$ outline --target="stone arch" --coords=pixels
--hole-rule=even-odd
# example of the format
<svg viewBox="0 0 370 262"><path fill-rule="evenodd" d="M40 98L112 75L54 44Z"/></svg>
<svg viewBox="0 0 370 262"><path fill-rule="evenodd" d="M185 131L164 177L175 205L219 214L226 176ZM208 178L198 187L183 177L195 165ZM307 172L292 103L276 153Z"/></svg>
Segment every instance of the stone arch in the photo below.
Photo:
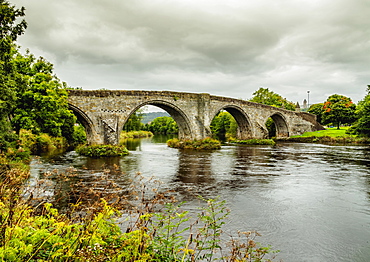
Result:
<svg viewBox="0 0 370 262"><path fill-rule="evenodd" d="M193 137L194 132L192 132L192 130L190 122L188 116L178 107L173 104L166 101L160 100L152 100L146 102L139 105L131 111L124 123L123 122L121 127L120 125L120 130L122 130L124 125L129 117L140 108L146 105L151 105L156 106L164 110L170 114L172 118L176 121L177 125L178 125L179 131L178 135L179 139L192 139Z"/></svg>
<svg viewBox="0 0 370 262"><path fill-rule="evenodd" d="M212 121L214 117L216 117L217 114L223 110L227 111L229 113L233 116L236 121L238 125L237 134L237 139L243 140L252 138L253 136L253 131L249 116L239 107L232 105L226 105L221 108L212 116L210 120Z"/></svg>
<svg viewBox="0 0 370 262"><path fill-rule="evenodd" d="M289 137L289 129L287 119L286 121L285 116L278 112L276 113L275 113L270 116L273 120L275 124L276 130L276 137ZM266 120L267 122L267 119Z"/></svg>
<svg viewBox="0 0 370 262"><path fill-rule="evenodd" d="M73 112L79 121L84 127L86 132L86 136L88 144L90 144L93 142L94 132L94 127L93 123L89 117L87 116L85 112L84 112L79 108L69 103L68 105L69 109Z"/></svg>

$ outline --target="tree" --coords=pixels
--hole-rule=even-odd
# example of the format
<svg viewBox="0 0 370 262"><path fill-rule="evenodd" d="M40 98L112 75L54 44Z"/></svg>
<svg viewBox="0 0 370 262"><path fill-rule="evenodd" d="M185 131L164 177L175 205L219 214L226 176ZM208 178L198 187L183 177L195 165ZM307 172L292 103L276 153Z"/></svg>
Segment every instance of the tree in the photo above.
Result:
<svg viewBox="0 0 370 262"><path fill-rule="evenodd" d="M31 130L34 134L45 133L55 137L64 136L68 141L72 142L76 118L72 112L68 108L66 84L61 82L53 73L53 65L41 57L37 59L27 51L26 55L17 54L13 61L19 81L23 83L16 94L16 108L12 112L12 117L11 121L14 128L18 133L20 129Z"/></svg>
<svg viewBox="0 0 370 262"><path fill-rule="evenodd" d="M150 131L155 134L171 134L178 133L178 128L177 124L173 118L171 117L164 116L162 117L158 117L154 119L151 123L147 125L147 130Z"/></svg>
<svg viewBox="0 0 370 262"><path fill-rule="evenodd" d="M356 112L358 116L358 120L357 121L351 129L352 130L349 131L362 136L370 137L370 85L368 85L367 92L367 94L363 100L359 102Z"/></svg>
<svg viewBox="0 0 370 262"><path fill-rule="evenodd" d="M139 109L138 111L131 115L125 124L123 128L123 130L127 132L132 131L136 131L143 130L144 128L144 124L141 123L141 122L143 118L143 114Z"/></svg>
<svg viewBox="0 0 370 262"><path fill-rule="evenodd" d="M342 95L335 94L328 97L328 99L324 103L323 107L324 113L323 111L322 118L323 124L331 124L335 125L339 129L341 124L349 124L353 123L356 119L356 115L355 113L356 109L356 105L352 101L351 99L347 97Z"/></svg>
<svg viewBox="0 0 370 262"><path fill-rule="evenodd" d="M212 121L210 127L213 135L218 137L216 138L223 140L228 137L236 137L237 128L238 126L235 119L234 118L230 113L226 112L220 112Z"/></svg>
<svg viewBox="0 0 370 262"><path fill-rule="evenodd" d="M267 88L262 88L261 86L261 88L254 92L253 95L252 99L249 101L254 102L263 104L277 107L282 108L286 108L284 109L295 111L296 106L295 105L295 104L289 101L285 98L284 98L280 95L271 91Z"/></svg>
<svg viewBox="0 0 370 262"><path fill-rule="evenodd" d="M15 88L16 80L14 74L15 73L12 60L15 50L15 42L18 36L22 35L27 26L26 20L21 20L19 19L25 15L24 11L25 11L24 7L17 9L8 2L9 1L0 0L0 150L3 150L8 147L10 142L14 141L16 137L11 128L9 121L10 113L15 106L16 95Z"/></svg>
<svg viewBox="0 0 370 262"><path fill-rule="evenodd" d="M319 103L311 105L309 109L308 108L308 112L317 116L316 120L318 121L316 122L322 123L322 116L324 112L324 103Z"/></svg>

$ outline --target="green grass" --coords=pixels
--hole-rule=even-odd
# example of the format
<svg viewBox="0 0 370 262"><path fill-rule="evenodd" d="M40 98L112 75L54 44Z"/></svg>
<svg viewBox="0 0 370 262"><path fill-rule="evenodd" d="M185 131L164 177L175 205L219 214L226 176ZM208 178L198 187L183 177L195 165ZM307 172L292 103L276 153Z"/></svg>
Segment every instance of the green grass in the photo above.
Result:
<svg viewBox="0 0 370 262"><path fill-rule="evenodd" d="M288 138L277 138L278 141L300 142L307 143L317 143L340 144L370 144L370 138L360 137L356 135L352 135L345 133L350 127L341 127L340 129L334 128L330 128L323 130L312 132L307 132L301 135L297 136L292 136Z"/></svg>
<svg viewBox="0 0 370 262"><path fill-rule="evenodd" d="M303 134L299 136L292 136L293 138L298 137L355 137L355 135L351 135L346 133L349 127L341 127L340 129L334 128L328 128L325 130L316 131L312 132L306 132Z"/></svg>

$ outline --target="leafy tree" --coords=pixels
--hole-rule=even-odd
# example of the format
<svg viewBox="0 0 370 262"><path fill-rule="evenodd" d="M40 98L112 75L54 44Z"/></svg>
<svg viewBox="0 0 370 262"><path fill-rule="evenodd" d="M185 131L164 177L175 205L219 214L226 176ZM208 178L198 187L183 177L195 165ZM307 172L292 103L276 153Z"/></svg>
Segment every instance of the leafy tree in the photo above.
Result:
<svg viewBox="0 0 370 262"><path fill-rule="evenodd" d="M125 124L123 128L123 130L127 132L132 131L136 131L143 130L145 127L145 125L141 122L143 118L143 114L139 109L138 111L131 115Z"/></svg>
<svg viewBox="0 0 370 262"><path fill-rule="evenodd" d="M13 116L11 121L17 133L21 129L31 130L34 134L45 133L55 137L62 136L66 137L68 141L73 142L74 125L76 122L76 118L72 112L68 109L66 84L61 82L57 77L53 75L53 65L41 57L37 59L27 51L26 55L17 54L13 62L19 78L23 84L23 86L16 95L16 108L12 113Z"/></svg>
<svg viewBox="0 0 370 262"><path fill-rule="evenodd" d="M308 108L308 112L317 116L317 122L322 123L322 116L324 112L324 103L319 103L311 105L309 109Z"/></svg>
<svg viewBox="0 0 370 262"><path fill-rule="evenodd" d="M356 133L356 134L368 137L370 137L370 85L368 85L367 92L367 94L363 100L359 102L356 112L358 116L358 120L357 121L351 129L350 132Z"/></svg>
<svg viewBox="0 0 370 262"><path fill-rule="evenodd" d="M232 137L236 137L237 128L238 126L236 121L232 115L230 113L226 112L221 112L212 120L210 128L211 128L212 134L221 140L225 140L225 138Z"/></svg>
<svg viewBox="0 0 370 262"><path fill-rule="evenodd" d="M295 104L289 101L285 98L284 98L280 95L271 91L267 88L262 88L261 86L261 88L254 92L253 95L252 99L249 101L254 102L263 104L277 107L282 108L286 108L284 109L295 111L296 106L295 105Z"/></svg>
<svg viewBox="0 0 370 262"><path fill-rule="evenodd" d="M151 123L147 125L147 130L150 131L155 134L171 134L178 133L178 128L177 124L172 117L162 116L164 117L158 117L154 119Z"/></svg>
<svg viewBox="0 0 370 262"><path fill-rule="evenodd" d="M16 140L16 135L12 132L9 120L11 110L15 107L16 94L15 90L16 78L12 60L15 50L15 42L18 36L22 35L27 26L26 20L19 20L25 15L24 11L25 11L24 7L17 9L8 2L9 1L0 0L0 150L3 150L9 146L9 142Z"/></svg>
<svg viewBox="0 0 370 262"><path fill-rule="evenodd" d="M324 111L322 117L323 124L334 124L339 129L341 124L349 124L353 123L356 119L356 115L355 113L356 109L356 105L352 101L351 99L347 97L342 95L336 94L329 96L323 107Z"/></svg>

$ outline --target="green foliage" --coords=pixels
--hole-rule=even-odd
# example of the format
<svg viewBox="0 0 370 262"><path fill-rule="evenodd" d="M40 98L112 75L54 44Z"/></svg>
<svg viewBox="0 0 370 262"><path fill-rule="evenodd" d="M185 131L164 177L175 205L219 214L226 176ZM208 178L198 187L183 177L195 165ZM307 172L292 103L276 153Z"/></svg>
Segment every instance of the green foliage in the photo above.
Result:
<svg viewBox="0 0 370 262"><path fill-rule="evenodd" d="M16 94L16 84L18 82L15 69L12 60L15 50L15 42L18 36L22 35L27 26L26 20L20 19L25 15L24 11L25 11L24 7L17 9L7 1L2 0L0 3L0 151L3 151L10 146L10 143L16 141L16 136L13 132L9 122L11 111L15 108Z"/></svg>
<svg viewBox="0 0 370 262"><path fill-rule="evenodd" d="M268 118L265 124L266 127L268 131L268 136L269 138L276 137L276 126L274 121L271 117L269 118Z"/></svg>
<svg viewBox="0 0 370 262"><path fill-rule="evenodd" d="M154 119L151 123L146 126L146 130L150 131L155 134L171 134L178 133L178 128L177 124L172 117L162 116L164 117L158 117Z"/></svg>
<svg viewBox="0 0 370 262"><path fill-rule="evenodd" d="M270 139L249 139L247 140L236 140L232 141L233 143L249 145L274 145L277 143L274 140Z"/></svg>
<svg viewBox="0 0 370 262"><path fill-rule="evenodd" d="M353 123L356 119L356 115L355 113L356 109L356 105L351 101L351 99L342 95L335 94L330 96L329 96L323 107L324 113L323 111L322 118L323 124L331 124L335 125L339 129L341 124L349 124Z"/></svg>
<svg viewBox="0 0 370 262"><path fill-rule="evenodd" d="M17 9L7 1L1 1L0 20L0 103L0 150L4 151L6 148L10 147L12 142L16 141L17 135L12 131L14 128L17 133L22 129L26 129L30 130L35 134L46 133L54 137L64 136L68 141L72 142L74 130L73 126L76 120L75 116L68 110L67 99L67 94L65 90L65 84L60 82L53 74L53 65L42 58L36 59L28 50L24 56L20 54L16 45L17 37L23 33L27 27L27 23L21 19L25 14L25 7Z"/></svg>
<svg viewBox="0 0 370 262"><path fill-rule="evenodd" d="M212 120L210 127L213 135L219 139L222 140L228 140L232 139L236 137L238 125L236 121L232 115L230 113L226 112L219 112L216 117Z"/></svg>
<svg viewBox="0 0 370 262"><path fill-rule="evenodd" d="M189 211L183 211L180 209L183 203L176 205L172 203L164 203L164 210L161 212L154 213L154 217L151 215L142 216L142 219L150 220L150 224L149 229L153 237L153 247L156 252L155 257L156 261L179 261L185 255L186 257L186 252L184 249L187 243L186 238L184 238L184 232L189 230L189 226L181 227L181 226L190 219L188 215Z"/></svg>
<svg viewBox="0 0 370 262"><path fill-rule="evenodd" d="M285 98L284 98L280 95L271 91L267 88L262 88L261 86L261 88L254 92L252 97L249 101L263 104L277 107L282 108L286 108L284 109L295 111L296 107L294 103L289 101Z"/></svg>
<svg viewBox="0 0 370 262"><path fill-rule="evenodd" d="M15 57L14 62L18 72L24 80L23 92L17 92L17 107L13 113L12 123L17 132L21 129L25 129L32 130L33 134L46 133L54 137L65 136L69 141L73 141L74 125L77 119L72 112L68 109L67 96L68 95L64 85L53 74L53 65L42 58L36 60L35 57L27 52L25 56L19 54Z"/></svg>
<svg viewBox="0 0 370 262"><path fill-rule="evenodd" d="M125 146L121 145L89 145L91 146L86 145L82 145L76 148L76 152L82 155L98 158L101 157L126 156L125 155L129 154L129 152Z"/></svg>
<svg viewBox="0 0 370 262"><path fill-rule="evenodd" d="M325 113L324 108L324 103L319 103L311 105L309 109L308 108L308 113L309 113L313 114L317 116L317 122L322 123L322 118L324 111Z"/></svg>
<svg viewBox="0 0 370 262"><path fill-rule="evenodd" d="M141 122L143 118L143 115L141 111L137 111L131 115L125 124L123 128L124 131L126 132L143 130L145 127L145 125Z"/></svg>
<svg viewBox="0 0 370 262"><path fill-rule="evenodd" d="M306 132L299 136L291 136L294 137L313 137L311 136L320 137L326 136L329 137L340 137L349 136L351 135L347 134L348 127L343 127L339 129L335 128L328 128L324 130L322 130L311 132Z"/></svg>
<svg viewBox="0 0 370 262"><path fill-rule="evenodd" d="M357 113L358 117L358 119L354 126L349 131L349 132L357 134L361 136L370 137L370 85L368 85L367 92L367 94L363 100L359 102L356 113Z"/></svg>
<svg viewBox="0 0 370 262"><path fill-rule="evenodd" d="M172 148L187 149L203 150L207 150L220 149L221 147L221 142L217 140L211 138L207 138L199 140L180 140L176 138L167 141L167 145Z"/></svg>
<svg viewBox="0 0 370 262"><path fill-rule="evenodd" d="M133 138L145 138L153 136L153 133L149 131L145 131L141 130L142 131L132 131L128 132L122 131L120 134L120 143L122 143L124 139Z"/></svg>
<svg viewBox="0 0 370 262"><path fill-rule="evenodd" d="M19 140L20 146L17 150L22 149L28 151L33 154L38 154L48 152L58 149L65 148L67 147L67 140L63 137L51 137L50 135L43 133L37 135L33 134L31 130L21 129L19 133ZM8 149L8 151L10 150L12 149Z"/></svg>
<svg viewBox="0 0 370 262"><path fill-rule="evenodd" d="M72 141L70 142L71 146L75 147L82 144L86 143L86 135L85 128L80 124L75 124L74 127L74 129L72 137Z"/></svg>
<svg viewBox="0 0 370 262"><path fill-rule="evenodd" d="M341 127L340 129L334 128L329 128L325 130L321 130L312 132L306 132L299 136L293 136L288 138L280 139L281 140L296 142L313 143L318 142L316 143L343 144L367 144L370 142L369 139L362 137L358 137L354 135L349 134L352 128L346 127Z"/></svg>

